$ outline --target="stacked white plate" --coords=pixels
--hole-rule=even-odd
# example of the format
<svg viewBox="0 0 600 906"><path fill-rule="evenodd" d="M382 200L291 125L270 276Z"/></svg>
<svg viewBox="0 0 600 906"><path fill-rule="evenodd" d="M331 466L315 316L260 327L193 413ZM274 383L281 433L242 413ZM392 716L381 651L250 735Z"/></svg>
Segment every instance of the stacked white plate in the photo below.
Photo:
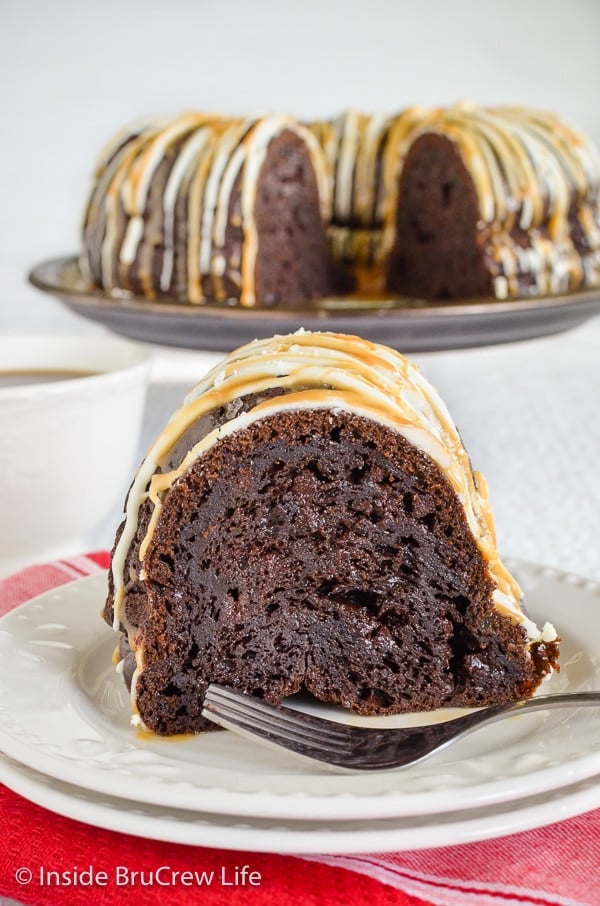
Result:
<svg viewBox="0 0 600 906"><path fill-rule="evenodd" d="M103 573L64 586L24 604L0 621L0 781L20 794L60 814L106 828L160 840L233 849L287 853L338 853L395 851L460 843L500 836L553 822L600 806L600 709L556 710L514 716L484 728L425 761L408 769L373 774L339 775L223 731L169 741L132 729L127 692L111 661L116 638L99 616L105 595L106 577ZM525 590L532 618L555 623L562 637L561 672L543 683L542 693L600 689L600 584L521 561L509 563ZM353 724L398 726L442 720L459 712L361 720L340 710L321 707L318 713Z"/></svg>

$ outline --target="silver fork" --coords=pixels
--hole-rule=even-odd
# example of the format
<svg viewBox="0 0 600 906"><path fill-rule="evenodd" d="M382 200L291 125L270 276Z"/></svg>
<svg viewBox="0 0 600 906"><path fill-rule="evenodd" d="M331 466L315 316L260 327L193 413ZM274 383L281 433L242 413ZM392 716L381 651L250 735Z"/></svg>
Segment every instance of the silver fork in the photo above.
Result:
<svg viewBox="0 0 600 906"><path fill-rule="evenodd" d="M586 692L546 695L483 708L441 723L404 728L371 728L350 726L318 717L283 706L273 706L256 697L211 683L205 694L202 715L225 728L273 747L287 750L300 757L318 762L340 772L380 771L413 765L446 747L482 725L498 720L510 714L568 707L600 706L600 692Z"/></svg>

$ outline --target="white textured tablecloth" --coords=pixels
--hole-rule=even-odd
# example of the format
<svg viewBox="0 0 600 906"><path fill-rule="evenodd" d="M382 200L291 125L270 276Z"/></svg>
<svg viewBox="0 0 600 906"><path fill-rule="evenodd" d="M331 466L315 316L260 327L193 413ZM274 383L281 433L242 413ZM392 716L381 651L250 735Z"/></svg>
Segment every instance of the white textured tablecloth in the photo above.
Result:
<svg viewBox="0 0 600 906"><path fill-rule="evenodd" d="M476 349L412 355L427 378L438 388L458 426L474 468L482 471L488 481L501 554L542 563L600 580L600 317L573 330L550 338ZM153 374L139 454L140 458L190 386L220 358L218 354L156 348ZM66 312L59 304L27 288L18 269L0 266L0 330L88 332L101 329ZM115 513L85 544L110 547L120 513Z"/></svg>
<svg viewBox="0 0 600 906"><path fill-rule="evenodd" d="M499 547L502 553L581 573L600 581L600 321L599 317L574 330L551 338L482 349L415 357L427 377L437 386L452 413L475 468L481 470L487 478L498 531Z"/></svg>

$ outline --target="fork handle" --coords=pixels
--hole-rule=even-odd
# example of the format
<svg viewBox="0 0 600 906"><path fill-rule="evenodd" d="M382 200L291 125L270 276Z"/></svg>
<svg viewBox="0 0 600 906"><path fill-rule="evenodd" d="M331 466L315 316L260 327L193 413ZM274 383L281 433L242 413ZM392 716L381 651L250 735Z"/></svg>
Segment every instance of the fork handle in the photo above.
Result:
<svg viewBox="0 0 600 906"><path fill-rule="evenodd" d="M483 708L447 721L404 729L381 731L378 742L380 758L377 764L368 766L379 770L413 764L457 741L479 727L499 720L510 714L538 711L562 707L595 706L600 705L600 691L592 692L560 693L519 700ZM369 731L365 729L363 744L369 747ZM354 767L364 767L364 759L362 765L355 761Z"/></svg>
<svg viewBox="0 0 600 906"><path fill-rule="evenodd" d="M545 710L564 707L577 707L596 706L600 705L600 691L591 691L589 692L559 693L518 700L485 708L457 718L448 722L448 730L450 726L459 727L465 732L475 728L480 724L493 722L511 713L521 713Z"/></svg>
<svg viewBox="0 0 600 906"><path fill-rule="evenodd" d="M488 708L478 713L487 714L490 720L494 719L493 710L498 709L497 717L513 711L533 711L550 709L554 708L579 706L583 707L596 705L600 705L600 691L591 691L589 692L559 693L534 697Z"/></svg>

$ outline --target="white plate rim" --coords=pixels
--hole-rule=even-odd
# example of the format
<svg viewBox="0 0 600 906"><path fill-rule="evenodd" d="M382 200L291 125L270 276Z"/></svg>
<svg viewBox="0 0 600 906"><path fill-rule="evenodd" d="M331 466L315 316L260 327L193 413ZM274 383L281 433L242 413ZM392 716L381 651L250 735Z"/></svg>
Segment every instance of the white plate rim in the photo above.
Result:
<svg viewBox="0 0 600 906"><path fill-rule="evenodd" d="M419 824L413 815L372 821L334 821L328 826L324 820L314 822L274 819L275 824L246 817L177 810L95 793L39 773L0 754L0 781L14 792L59 815L107 830L170 843L285 855L329 855L413 851L451 845L459 845L507 836L562 821L600 806L600 776L589 778L558 790L512 802L440 815L427 815Z"/></svg>
<svg viewBox="0 0 600 906"><path fill-rule="evenodd" d="M407 794L391 788L378 795L358 793L356 777L351 783L344 783L348 778L327 775L327 784L331 791L326 795L260 789L248 791L232 790L222 785L194 783L191 791L189 784L165 784L150 788L145 781L134 798L140 802L218 813L293 819L307 818L337 820L395 817L409 815L438 814L456 809L456 796L426 793ZM0 727L0 747L5 753L23 764L63 781L73 783L105 794L129 798L131 794L131 776L115 782L116 772L95 776L85 758L75 763L55 753L51 755L39 751L29 743L11 735L5 727ZM538 774L534 789L520 782L501 781L472 786L470 799L461 792L461 806L474 808L528 796L541 791L555 789L591 776L600 771L600 752L596 751L578 757L567 768L561 763ZM104 588L104 574L98 574L47 593L12 611L0 621L0 650L2 635L11 635L4 631L33 608L44 608L52 601L64 606L65 601L76 601L83 590L95 600L96 589ZM590 580L553 569L513 560L510 567L563 586L600 596L600 585ZM8 709L0 700L0 711Z"/></svg>

